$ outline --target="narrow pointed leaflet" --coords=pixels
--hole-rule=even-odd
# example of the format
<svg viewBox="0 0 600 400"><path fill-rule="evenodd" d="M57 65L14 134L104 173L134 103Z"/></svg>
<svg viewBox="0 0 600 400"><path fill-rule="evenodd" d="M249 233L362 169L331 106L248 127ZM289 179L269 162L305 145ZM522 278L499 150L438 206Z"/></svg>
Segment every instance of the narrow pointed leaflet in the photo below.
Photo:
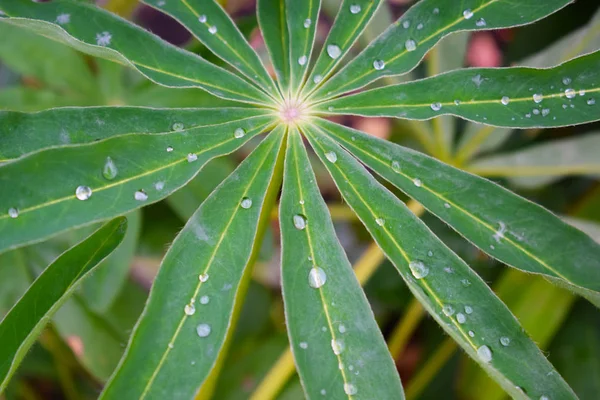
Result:
<svg viewBox="0 0 600 400"><path fill-rule="evenodd" d="M521 327L510 311L495 295L480 277L434 235L424 223L413 214L407 207L382 185L378 182L348 153L318 128L311 128L308 132L309 139L319 157L329 171L347 203L357 214L371 235L395 266L413 293L447 333L499 384L514 398L549 398L576 399L576 396Z"/></svg>
<svg viewBox="0 0 600 400"><path fill-rule="evenodd" d="M50 2L38 3L27 0L0 0L0 8L8 18L3 18L0 23L8 23L29 29L39 34L64 43L89 54L132 66L149 79L163 86L176 87L197 87L223 98L251 103L270 104L270 97L254 86L222 68L216 66L196 55L176 47L135 25L95 6L68 0L58 0Z"/></svg>
<svg viewBox="0 0 600 400"><path fill-rule="evenodd" d="M600 50L550 69L516 68L488 69L463 69L418 81L375 89L322 103L318 107L321 112L333 114L350 114L366 116L382 116L423 120L446 114L452 114L469 120L496 126L525 128L544 127L557 127L587 123L600 120Z"/></svg>
<svg viewBox="0 0 600 400"><path fill-rule="evenodd" d="M282 286L289 338L298 370L307 398L359 398L396 399L403 398L402 386L395 367L369 305L341 245L338 240L326 205L319 192L313 172L300 135L294 128L289 135L282 199L280 206L280 218L282 237Z"/></svg>
<svg viewBox="0 0 600 400"><path fill-rule="evenodd" d="M290 88L292 93L296 93L304 82L310 65L321 4L321 0L306 0L302 1L292 0L285 0L287 25L288 26L290 46L290 66L291 72L290 81Z"/></svg>
<svg viewBox="0 0 600 400"><path fill-rule="evenodd" d="M308 96L318 87L324 83L351 48L365 28L381 4L382 0L343 0L333 25L328 35L323 48L309 77L303 89L303 95Z"/></svg>
<svg viewBox="0 0 600 400"><path fill-rule="evenodd" d="M268 94L272 97L277 94L276 86L264 67L256 52L251 47L230 17L215 0L144 0L145 3L169 14L180 22L197 38L215 54L242 73L248 79L260 88L268 89Z"/></svg>
<svg viewBox="0 0 600 400"><path fill-rule="evenodd" d="M600 301L600 246L584 233L570 226L547 210L511 192L492 182L452 167L420 153L339 125L320 120L319 125L327 134L339 142L370 168L421 204L482 250L491 256L511 266L529 272L537 273L560 281L574 291L598 305Z"/></svg>
<svg viewBox="0 0 600 400"><path fill-rule="evenodd" d="M329 98L358 89L382 77L404 74L416 67L428 51L443 37L454 32L469 30L480 30L504 28L532 23L570 4L573 0L550 0L542 2L538 0L523 0L516 2L509 0L464 0L458 1L436 0L421 0L416 4L374 41L358 56L316 92L315 98Z"/></svg>
<svg viewBox="0 0 600 400"><path fill-rule="evenodd" d="M0 323L0 386L0 394L5 389L8 382L34 342L52 316L75 290L77 284L84 278L121 243L126 232L127 222L123 216L106 224L86 239L61 255L36 279L23 296L14 306Z"/></svg>
<svg viewBox="0 0 600 400"><path fill-rule="evenodd" d="M178 398L193 398L216 364L224 357L224 347L232 332L250 276L252 263L261 242L256 237L267 220L280 185L280 171L283 152L282 145L285 135L284 128L280 127L274 130L207 199L198 209L177 237L164 259L144 311L131 338L124 358L102 395L103 399L124 399L171 398L175 392Z"/></svg>
<svg viewBox="0 0 600 400"><path fill-rule="evenodd" d="M187 183L209 160L232 152L266 129L273 120L268 116L261 116L208 127L193 128L188 131L182 123L173 124L173 131L167 134L132 134L117 136L96 142L73 146L46 149L4 164L0 166L0 186L12 189L0 191L0 251L37 241L66 229L114 217L160 200Z"/></svg>
<svg viewBox="0 0 600 400"><path fill-rule="evenodd" d="M195 128L204 127L249 119L266 114L266 110L246 108L168 109L162 109L131 107L100 107L72 108L57 108L35 113L0 111L0 125L7 127L0 131L0 162L4 162L44 148L88 143L117 136L131 134L165 134L176 131L189 131Z"/></svg>

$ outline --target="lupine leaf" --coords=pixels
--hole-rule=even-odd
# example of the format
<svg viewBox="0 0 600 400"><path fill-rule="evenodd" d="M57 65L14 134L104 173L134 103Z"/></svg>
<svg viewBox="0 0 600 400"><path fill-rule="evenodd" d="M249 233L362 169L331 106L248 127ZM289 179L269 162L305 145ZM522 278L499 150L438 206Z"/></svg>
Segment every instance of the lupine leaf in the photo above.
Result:
<svg viewBox="0 0 600 400"><path fill-rule="evenodd" d="M589 175L600 177L600 131L586 135L543 143L505 154L498 154L482 158L471 163L467 170L478 175L490 177L507 177L512 184L520 187L533 188L548 184L562 177L573 175Z"/></svg>
<svg viewBox="0 0 600 400"><path fill-rule="evenodd" d="M261 88L267 89L272 96L277 93L276 86L264 67L257 54L251 47L235 24L219 4L213 0L177 0L173 1L155 0L144 0L144 2L172 16L180 22L196 37L215 54L238 70L247 78Z"/></svg>
<svg viewBox="0 0 600 400"><path fill-rule="evenodd" d="M568 285L570 289L600 305L600 246L582 232L568 225L548 211L487 180L456 169L420 153L326 121L320 121L320 126L369 167L413 198L490 256L521 270L540 274Z"/></svg>
<svg viewBox="0 0 600 400"><path fill-rule="evenodd" d="M392 25L357 57L321 88L315 97L327 98L357 89L381 77L406 73L416 67L425 54L443 37L456 31L491 29L527 24L538 20L568 5L572 0L549 0L542 3L538 0L523 0L515 3L510 0L466 0L449 2L445 0L421 0ZM380 69L373 68L375 61L381 61L385 67Z"/></svg>
<svg viewBox="0 0 600 400"><path fill-rule="evenodd" d="M126 353L117 371L106 387L102 397L107 399L122 398L193 398L211 371L223 356L227 339L231 334L250 275L250 267L260 244L255 240L270 211L269 206L280 188L276 166L281 159L284 127L274 130L262 143L211 195L200 207L179 234L164 259L143 314L132 336Z"/></svg>
<svg viewBox="0 0 600 400"><path fill-rule="evenodd" d="M198 87L220 97L251 103L267 103L271 100L266 94L235 75L206 61L200 57L171 45L150 33L97 7L83 3L66 0L38 3L25 0L0 0L0 8L8 17L2 21L30 29L39 34L70 45L76 49L89 54L132 66L148 78L161 85L173 87Z"/></svg>
<svg viewBox="0 0 600 400"><path fill-rule="evenodd" d="M127 107L88 107L84 108L65 108L53 109L36 113L28 113L0 111L0 124L4 127L0 132L0 162L4 162L32 152L50 147L88 143L121 135L134 134L166 134L182 127L187 130L247 119L266 114L264 110L244 108L170 109L162 109Z"/></svg>
<svg viewBox="0 0 600 400"><path fill-rule="evenodd" d="M288 142L283 192L280 207L280 218L282 237L282 287L288 332L299 374L307 397L343 398L347 395L358 398L397 399L404 398L400 379L367 301L341 245L335 235L335 231L326 205L321 196L299 133L292 129Z"/></svg>
<svg viewBox="0 0 600 400"><path fill-rule="evenodd" d="M259 25L276 74L278 79L278 84L281 92L286 98L290 85L291 76L290 53L290 41L287 21L285 0L258 0L257 11Z"/></svg>
<svg viewBox="0 0 600 400"><path fill-rule="evenodd" d="M496 126L528 128L539 127L555 127L587 123L600 120L600 51L573 60L551 69L512 68L492 69L483 68L458 70L423 80L375 89L323 103L318 108L323 112L334 114L353 114L367 116L383 116L423 120L446 114L456 115L469 120Z"/></svg>
<svg viewBox="0 0 600 400"><path fill-rule="evenodd" d="M554 398L577 398L570 388L548 362L536 345L524 332L516 319L479 276L437 238L422 221L412 214L406 206L376 180L349 154L317 128L311 128L308 137L316 152L331 173L346 202L357 214L372 236L395 266L413 293L428 311L452 338L514 398L539 398L544 395Z"/></svg>
<svg viewBox="0 0 600 400"><path fill-rule="evenodd" d="M96 142L68 147L51 148L37 152L0 166L0 186L12 189L0 191L0 251L37 241L66 229L110 218L162 199L189 181L210 159L232 152L265 129L271 121L271 117L257 117L236 122L203 128L193 128L189 131L183 126L168 134L132 134L118 136ZM79 188L80 196L75 195Z"/></svg>
<svg viewBox="0 0 600 400"><path fill-rule="evenodd" d="M117 247L125 235L127 220L121 217L109 222L85 240L64 253L39 276L23 296L0 323L0 356L0 393L4 390L8 380L14 372L37 336L55 312L74 290L76 284Z"/></svg>
<svg viewBox="0 0 600 400"><path fill-rule="evenodd" d="M320 54L303 90L303 94L307 96L324 82L330 76L334 69L341 61L361 34L377 10L383 0L344 0L341 5L338 13Z"/></svg>

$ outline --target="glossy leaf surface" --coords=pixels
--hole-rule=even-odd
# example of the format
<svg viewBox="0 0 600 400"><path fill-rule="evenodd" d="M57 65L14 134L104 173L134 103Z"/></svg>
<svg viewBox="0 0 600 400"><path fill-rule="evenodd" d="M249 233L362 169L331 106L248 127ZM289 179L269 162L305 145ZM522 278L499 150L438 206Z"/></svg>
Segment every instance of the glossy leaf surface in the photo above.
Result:
<svg viewBox="0 0 600 400"><path fill-rule="evenodd" d="M274 176L284 136L283 128L277 128L262 143L211 195L200 207L179 234L164 259L145 309L131 338L128 348L119 368L105 389L102 398L159 398L168 397L193 398L217 362L235 319L235 310L248 282L248 265L252 260L259 223L267 211L263 207L278 190L279 184ZM142 375L147 379L138 379Z"/></svg>
<svg viewBox="0 0 600 400"><path fill-rule="evenodd" d="M277 80L281 93L286 97L288 92L291 78L290 41L287 23L286 9L285 0L257 0L257 13L259 25L277 77Z"/></svg>
<svg viewBox="0 0 600 400"><path fill-rule="evenodd" d="M289 33L290 49L291 87L291 91L294 92L304 83L311 61L311 56L314 44L315 36L319 18L319 13L321 6L321 0L306 0L302 1L292 0L285 0L287 25Z"/></svg>
<svg viewBox="0 0 600 400"><path fill-rule="evenodd" d="M119 245L125 234L127 223L125 218L118 218L105 225L85 240L64 253L39 276L23 296L0 323L0 339L2 343L0 350L0 377L1 381L0 392L6 387L7 381L13 373L42 329L60 306L73 291L78 282L83 278L99 263L104 259Z"/></svg>
<svg viewBox="0 0 600 400"><path fill-rule="evenodd" d="M299 133L292 129L288 142L283 192L280 207L280 219L282 235L282 289L284 298L288 333L301 380L307 397L343 398L347 397L368 399L396 399L403 398L402 386L395 367L369 305L343 249L338 240L326 205L321 196L307 155Z"/></svg>
<svg viewBox="0 0 600 400"><path fill-rule="evenodd" d="M569 387L548 362L536 345L523 331L517 320L477 274L437 238L422 221L415 216L406 206L372 177L353 157L316 127L309 131L309 139L316 152L328 169L348 205L355 211L371 235L397 269L413 293L447 333L492 377L514 398L539 398L544 395L557 398L576 398ZM334 162L331 154L337 154Z"/></svg>

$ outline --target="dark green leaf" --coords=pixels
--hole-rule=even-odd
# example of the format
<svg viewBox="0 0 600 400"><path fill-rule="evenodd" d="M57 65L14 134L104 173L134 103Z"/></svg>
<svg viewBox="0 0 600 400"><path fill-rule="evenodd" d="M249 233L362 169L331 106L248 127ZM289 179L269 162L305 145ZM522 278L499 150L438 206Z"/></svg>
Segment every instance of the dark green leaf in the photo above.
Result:
<svg viewBox="0 0 600 400"><path fill-rule="evenodd" d="M291 75L290 80L291 92L294 93L303 85L311 60L311 56L314 44L315 35L318 23L321 4L321 0L285 0L285 12L289 34Z"/></svg>
<svg viewBox="0 0 600 400"><path fill-rule="evenodd" d="M278 85L284 97L287 97L291 79L290 52L290 41L285 6L286 0L258 0L257 9L258 20L263 37L274 69L278 79Z"/></svg>

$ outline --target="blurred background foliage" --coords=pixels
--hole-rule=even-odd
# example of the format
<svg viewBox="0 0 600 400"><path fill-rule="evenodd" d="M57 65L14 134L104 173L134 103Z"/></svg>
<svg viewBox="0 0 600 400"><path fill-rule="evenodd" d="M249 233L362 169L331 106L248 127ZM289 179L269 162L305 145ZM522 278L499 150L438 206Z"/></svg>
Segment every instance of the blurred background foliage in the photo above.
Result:
<svg viewBox="0 0 600 400"><path fill-rule="evenodd" d="M202 201L234 168L256 143L251 143L246 149L209 163L191 183L163 201L132 213L126 238L120 247L59 311L27 357L2 399L93 399L117 365L164 254L174 236ZM516 131L488 128L445 116L427 123L346 117L337 121L428 153L454 165L491 178L562 216L600 241L600 124L543 131ZM393 267L372 248L365 231L343 203L320 163L314 163L319 183L336 223L337 233L351 260L370 263L373 274L364 287L400 371L408 399L503 399L505 395L442 331L413 298ZM217 107L229 103L196 89L175 90L155 85L123 66L86 56L60 44L0 22L0 109L32 112L54 107L119 105L161 107ZM422 217L435 233L482 275L511 309L558 370L582 399L597 399L600 392L600 312L590 304L536 276L509 269L487 257L434 217L425 213ZM274 212L231 349L214 397L220 399L302 399L302 390L285 352L288 346L279 283L279 226ZM455 35L444 40L410 76L418 78L465 66L502 66L523 64L541 67L554 65L579 53L600 48L600 18L597 1L579 1L547 19L525 28ZM96 226L73 230L47 241L0 255L0 317L6 313L37 275L63 251L89 234ZM216 63L223 65L173 20L132 0L107 0L97 4L130 19L175 44L180 45ZM252 0L221 0L262 58L268 59L257 25ZM354 50L358 51L409 8L411 0L386 0ZM322 45L341 0L324 0L317 41Z"/></svg>

